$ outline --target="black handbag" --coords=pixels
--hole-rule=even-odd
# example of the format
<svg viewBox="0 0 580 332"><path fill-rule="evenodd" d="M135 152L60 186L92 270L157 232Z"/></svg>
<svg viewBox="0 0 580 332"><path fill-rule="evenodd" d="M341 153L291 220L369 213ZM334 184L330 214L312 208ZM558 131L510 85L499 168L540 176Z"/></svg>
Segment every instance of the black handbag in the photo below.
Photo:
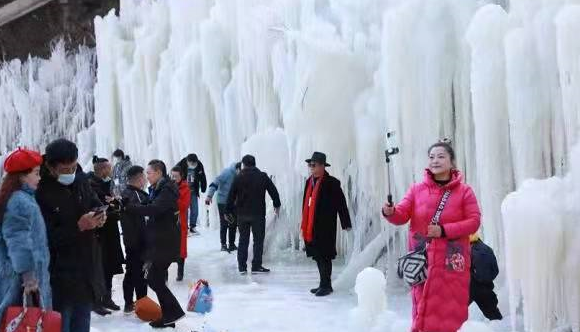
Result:
<svg viewBox="0 0 580 332"><path fill-rule="evenodd" d="M426 239L422 239L420 244L412 251L398 259L397 266L397 275L402 279L410 286L414 286L419 285L426 281L427 277L427 269L428 265L427 258L427 245L428 241ZM438 225L440 217L451 193L448 189L443 195L439 204L436 212L432 219L431 224Z"/></svg>

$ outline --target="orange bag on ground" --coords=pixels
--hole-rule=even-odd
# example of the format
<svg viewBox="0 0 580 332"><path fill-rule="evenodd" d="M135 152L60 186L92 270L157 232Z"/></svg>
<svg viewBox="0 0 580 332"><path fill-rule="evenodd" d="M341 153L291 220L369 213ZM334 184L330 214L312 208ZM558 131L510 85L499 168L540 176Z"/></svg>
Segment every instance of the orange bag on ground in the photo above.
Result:
<svg viewBox="0 0 580 332"><path fill-rule="evenodd" d="M135 304L135 312L138 318L146 322L150 322L158 320L162 318L162 312L160 306L149 297L145 296L137 301Z"/></svg>

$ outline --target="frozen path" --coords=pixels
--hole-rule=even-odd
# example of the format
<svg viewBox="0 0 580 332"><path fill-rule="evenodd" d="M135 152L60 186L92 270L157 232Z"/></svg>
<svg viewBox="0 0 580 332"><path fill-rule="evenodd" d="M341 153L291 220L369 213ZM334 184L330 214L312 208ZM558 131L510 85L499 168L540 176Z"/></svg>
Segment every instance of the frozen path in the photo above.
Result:
<svg viewBox="0 0 580 332"><path fill-rule="evenodd" d="M236 253L228 254L219 251L219 233L214 231L202 230L202 235L189 238L189 256L186 262L184 282L175 282L176 265L171 266L169 279L170 287L184 308L188 293L188 284L202 278L209 280L214 294L214 310L206 317L193 313L187 313L186 319L178 322L177 331L204 331L204 323L211 328L206 331L248 332L285 331L347 331L346 320L349 312L356 304L356 297L352 294L338 292L326 298L315 298L308 290L318 285L318 273L314 262L298 256L291 263L288 259L285 263L265 262L265 265L273 270L269 275L257 275L240 276L237 272ZM118 312L105 318L93 315L93 331L148 331L153 329L132 315L126 316ZM114 301L120 305L124 304L122 293L122 276L118 275L114 281ZM149 295L155 298L153 292L149 289Z"/></svg>
<svg viewBox="0 0 580 332"><path fill-rule="evenodd" d="M296 252L285 254L278 262L266 261L264 265L273 271L268 275L254 275L240 276L237 271L236 253L228 254L219 251L219 235L217 231L202 230L202 235L188 238L189 257L186 261L184 282L175 282L176 265L171 265L169 279L170 287L184 308L187 301L189 284L201 278L207 279L212 287L214 298L214 310L205 316L187 312L187 317L179 322L175 331L181 332L354 332L349 327L349 317L351 310L356 307L357 301L354 292L336 292L329 297L317 298L310 294L309 289L318 285L318 274L315 263L305 257L302 253ZM121 312L117 312L110 316L103 318L93 314L92 332L113 332L154 331L147 323L142 322L133 315L125 315ZM410 316L410 299L405 289L396 284L388 286L388 309L397 313L397 317L407 321ZM122 285L122 274L114 279L114 299L117 304L123 306ZM493 329L483 331L508 332L508 319L493 325ZM482 316L476 306L470 308L471 320L482 320ZM333 277L337 276L342 268L340 259L335 261ZM479 329L468 328L466 332L479 332ZM149 295L156 300L155 294L149 289ZM398 332L408 332L402 326ZM170 328L163 331L174 331Z"/></svg>

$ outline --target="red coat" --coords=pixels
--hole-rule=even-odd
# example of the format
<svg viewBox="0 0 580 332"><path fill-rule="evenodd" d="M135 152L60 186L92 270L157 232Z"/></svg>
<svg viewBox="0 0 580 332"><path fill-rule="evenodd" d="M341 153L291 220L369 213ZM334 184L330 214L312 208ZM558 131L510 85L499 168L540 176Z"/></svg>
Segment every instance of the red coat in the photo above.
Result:
<svg viewBox="0 0 580 332"><path fill-rule="evenodd" d="M179 190L179 197L178 202L179 214L181 229L181 235L180 258L187 258L187 248L188 216L188 212L190 204L191 199L189 186L187 181L182 181L178 184Z"/></svg>
<svg viewBox="0 0 580 332"><path fill-rule="evenodd" d="M468 317L469 288L470 278L470 252L469 235L476 232L480 225L480 210L474 193L469 185L462 183L462 174L454 169L452 173L452 181L442 188L433 181L431 173L427 170L423 182L414 184L400 203L396 205L394 214L386 219L390 222L397 225L405 224L410 219L409 249L414 249L417 241L413 238L417 233L425 236L429 225L443 194L447 189L451 189L451 194L443 211L440 218L440 224L444 229L446 237L432 240L427 249L428 261L428 277L426 283L413 287L413 332L426 331L457 332Z"/></svg>

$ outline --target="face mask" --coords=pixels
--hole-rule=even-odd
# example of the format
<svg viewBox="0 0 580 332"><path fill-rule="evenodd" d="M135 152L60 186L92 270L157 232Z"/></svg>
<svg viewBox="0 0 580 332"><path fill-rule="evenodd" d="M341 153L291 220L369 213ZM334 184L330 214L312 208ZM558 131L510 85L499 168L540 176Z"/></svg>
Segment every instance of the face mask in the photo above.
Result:
<svg viewBox="0 0 580 332"><path fill-rule="evenodd" d="M110 182L111 180L111 178L109 177L107 177L102 180L105 182Z"/></svg>
<svg viewBox="0 0 580 332"><path fill-rule="evenodd" d="M121 159L116 157L112 159L114 160L113 161L115 164L120 162L121 160Z"/></svg>
<svg viewBox="0 0 580 332"><path fill-rule="evenodd" d="M69 185L73 183L75 179L75 173L71 174L60 174L58 177L57 181L62 184L65 185Z"/></svg>
<svg viewBox="0 0 580 332"><path fill-rule="evenodd" d="M198 165L195 164L188 163L188 169L193 169Z"/></svg>

